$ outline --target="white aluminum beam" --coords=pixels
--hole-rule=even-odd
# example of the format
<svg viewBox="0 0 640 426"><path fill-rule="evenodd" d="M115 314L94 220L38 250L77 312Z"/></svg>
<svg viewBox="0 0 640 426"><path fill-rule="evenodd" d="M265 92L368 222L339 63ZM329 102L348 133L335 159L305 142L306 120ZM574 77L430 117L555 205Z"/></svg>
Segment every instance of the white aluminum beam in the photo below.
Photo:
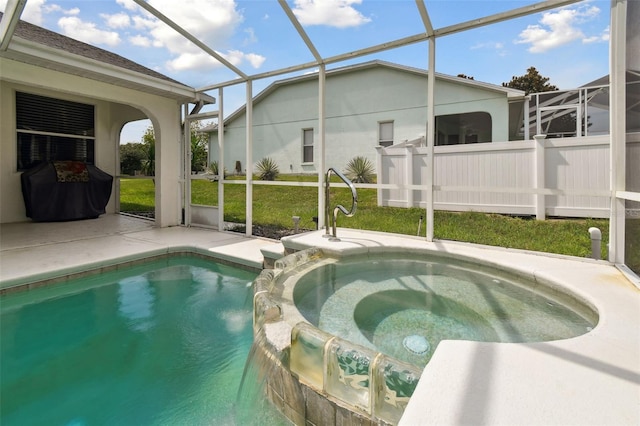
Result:
<svg viewBox="0 0 640 426"><path fill-rule="evenodd" d="M253 109L252 80L246 81L246 157L245 161L246 179L246 207L245 232L247 236L252 236L253 213L252 209L253 199L253 114Z"/></svg>
<svg viewBox="0 0 640 426"><path fill-rule="evenodd" d="M218 183L217 181L218 189L218 231L224 231L224 184L223 182L225 178L224 173L225 167L225 163L224 159L225 153L224 135L225 131L224 126L224 108L223 89L222 87L218 89L219 106L218 114Z"/></svg>
<svg viewBox="0 0 640 426"><path fill-rule="evenodd" d="M318 133L319 138L318 145L319 158L318 167L318 210L317 221L318 229L321 229L327 225L325 222L326 218L326 203L330 202L325 197L326 195L324 183L325 169L327 169L326 162L326 151L325 144L326 140L325 136L326 130L326 102L325 98L326 94L326 70L324 64L320 64L318 75L319 104L318 105L319 110Z"/></svg>
<svg viewBox="0 0 640 426"><path fill-rule="evenodd" d="M614 196L611 202L609 241L609 261L619 264L624 264L625 256L625 200L619 197L620 191L625 191L625 160L626 138L625 103L626 95L626 26L627 0L612 0L611 4L610 67L610 150L611 189Z"/></svg>
<svg viewBox="0 0 640 426"><path fill-rule="evenodd" d="M319 65L323 61L321 56L308 36L300 23L288 5L285 0L278 0L278 2L286 14L289 19L296 29L298 33L305 43L313 55Z"/></svg>
<svg viewBox="0 0 640 426"><path fill-rule="evenodd" d="M188 104L184 104L184 108L183 113L185 117L183 124L182 144L184 157L183 160L182 176L183 184L183 197L184 219L184 226L191 226L192 221L191 218L191 160L192 155L191 151L190 134L191 120L188 115Z"/></svg>
<svg viewBox="0 0 640 426"><path fill-rule="evenodd" d="M542 2L514 9L485 17L471 20L438 29L434 31L434 36L439 37L480 27L533 14L579 2L583 0L548 0Z"/></svg>
<svg viewBox="0 0 640 426"><path fill-rule="evenodd" d="M575 3L582 0L549 0L504 12L437 29L432 28L427 10L422 0L415 1L426 29L426 32L383 43L365 48L324 58L316 56L317 50L314 56L317 62L309 62L245 77L253 80L257 80L316 67L319 62L326 64L335 63L401 47L425 41L433 37L439 37L480 27L503 21L537 13ZM197 91L205 91L243 82L243 80L232 80L227 82L203 87ZM303 30L301 36L313 53L316 48ZM295 25L300 23L296 19L291 21ZM144 0L133 0L138 3ZM285 12L289 8L286 6Z"/></svg>
<svg viewBox="0 0 640 426"><path fill-rule="evenodd" d="M6 51L8 47L23 10L26 4L26 0L8 0L5 9L2 21L0 21L0 51Z"/></svg>
<svg viewBox="0 0 640 426"><path fill-rule="evenodd" d="M427 10L423 0L415 0L418 9L424 26L425 26L427 36L432 37L434 34L434 30Z"/></svg>
<svg viewBox="0 0 640 426"><path fill-rule="evenodd" d="M435 163L434 158L435 132L435 85L436 51L436 38L429 38L428 62L427 99L428 116L427 117L426 141L427 151L427 166L428 170L427 177L427 194L426 219L426 240L430 242L433 241L434 233L434 167Z"/></svg>
<svg viewBox="0 0 640 426"><path fill-rule="evenodd" d="M215 51L188 32L182 27L171 20L144 0L132 0L137 4L160 20L204 51L240 76L246 79L249 77L246 74L236 67Z"/></svg>

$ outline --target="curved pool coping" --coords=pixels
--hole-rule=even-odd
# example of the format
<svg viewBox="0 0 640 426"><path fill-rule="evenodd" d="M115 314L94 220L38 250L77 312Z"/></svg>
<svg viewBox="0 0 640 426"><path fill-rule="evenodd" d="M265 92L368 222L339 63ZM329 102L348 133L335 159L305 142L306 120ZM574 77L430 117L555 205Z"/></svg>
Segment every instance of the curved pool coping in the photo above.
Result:
<svg viewBox="0 0 640 426"><path fill-rule="evenodd" d="M427 242L423 239L383 233L338 229L339 243L322 237L322 231L282 238L287 251L297 251L316 246L329 255L362 254L415 249L436 251L441 255L480 259L484 264L515 271L542 284L565 289L596 309L599 315L599 322L591 332L574 338L550 342L532 343L492 343L461 341L442 341L427 365L399 425L459 424L640 424L640 291L610 262L443 241Z"/></svg>

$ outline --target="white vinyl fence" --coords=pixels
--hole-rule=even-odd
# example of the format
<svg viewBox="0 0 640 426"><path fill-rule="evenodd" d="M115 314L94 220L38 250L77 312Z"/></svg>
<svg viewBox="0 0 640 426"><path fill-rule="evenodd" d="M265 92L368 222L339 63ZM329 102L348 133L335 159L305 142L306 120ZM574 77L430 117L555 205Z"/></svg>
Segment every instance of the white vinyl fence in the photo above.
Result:
<svg viewBox="0 0 640 426"><path fill-rule="evenodd" d="M521 215L534 215L539 219L549 216L609 218L610 190L609 135L591 137L485 143L434 147L434 206L435 210L460 211L474 211ZM378 182L383 188L378 190L378 204L384 206L409 207L426 207L426 192L419 186L427 183L427 148L408 145L378 148ZM627 182L640 178L640 135L634 133L627 146Z"/></svg>

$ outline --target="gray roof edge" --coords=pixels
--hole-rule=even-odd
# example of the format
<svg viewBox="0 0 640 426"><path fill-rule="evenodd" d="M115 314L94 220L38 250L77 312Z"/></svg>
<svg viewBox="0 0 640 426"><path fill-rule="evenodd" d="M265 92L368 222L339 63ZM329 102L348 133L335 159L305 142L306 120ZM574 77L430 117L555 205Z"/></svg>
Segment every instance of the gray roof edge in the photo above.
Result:
<svg viewBox="0 0 640 426"><path fill-rule="evenodd" d="M55 56L55 61L49 57L50 62L57 62L67 67L72 67L96 74L113 77L135 83L140 86L144 86L167 92L172 98L177 96L194 100L198 99L198 95L195 89L191 87L170 79L165 79L156 77L133 70L72 53L68 51L54 48L35 42L14 36L10 45L12 47L11 51L19 55L44 58L33 54L37 51L47 52Z"/></svg>
<svg viewBox="0 0 640 426"><path fill-rule="evenodd" d="M189 92L191 98L197 98L195 89L187 85L112 52L88 44L24 21L20 20L13 34L8 50L12 51L17 47L27 46L33 52L47 52L75 59L78 67L82 69L82 64L99 64L104 67L108 67L112 74L119 70L122 72L124 80L133 75L141 81L148 80L154 88L158 89L159 84L167 87L166 91L175 94L177 88L179 92ZM5 15L0 11L0 21ZM66 66L70 65L62 61L58 61ZM30 54L17 51L25 56Z"/></svg>

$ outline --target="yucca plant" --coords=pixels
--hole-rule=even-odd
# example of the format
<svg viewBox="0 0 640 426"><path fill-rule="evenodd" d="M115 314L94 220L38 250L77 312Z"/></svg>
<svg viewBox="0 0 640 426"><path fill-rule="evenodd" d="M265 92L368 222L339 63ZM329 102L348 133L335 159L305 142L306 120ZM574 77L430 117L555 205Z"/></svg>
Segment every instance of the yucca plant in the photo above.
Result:
<svg viewBox="0 0 640 426"><path fill-rule="evenodd" d="M375 171L374 167L370 161L366 158L361 156L357 156L350 160L346 167L345 174L348 179L355 183L373 183L375 176Z"/></svg>
<svg viewBox="0 0 640 426"><path fill-rule="evenodd" d="M223 175L221 176L220 175L219 166L218 161L214 161L210 163L210 165L209 170L211 174L220 176L221 177L224 179L227 175L228 173L226 168L224 168Z"/></svg>
<svg viewBox="0 0 640 426"><path fill-rule="evenodd" d="M269 157L265 157L259 161L256 165L259 179L261 180L274 181L279 174L279 169L275 161Z"/></svg>

